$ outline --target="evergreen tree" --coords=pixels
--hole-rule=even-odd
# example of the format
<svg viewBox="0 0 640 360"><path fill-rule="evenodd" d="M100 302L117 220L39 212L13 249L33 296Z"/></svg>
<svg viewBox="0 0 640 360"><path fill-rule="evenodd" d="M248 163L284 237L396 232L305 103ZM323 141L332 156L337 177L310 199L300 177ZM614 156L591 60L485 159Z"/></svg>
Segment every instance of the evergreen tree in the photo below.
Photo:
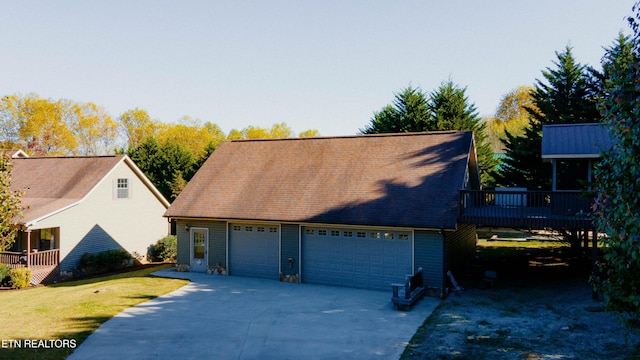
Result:
<svg viewBox="0 0 640 360"><path fill-rule="evenodd" d="M436 123L436 130L450 130L473 131L474 135L480 172L481 181L484 186L489 186L493 185L494 181L492 174L494 169L498 162L488 141L486 133L486 125L479 116L474 105L469 103L466 93L466 88L461 88L449 80L444 82L434 91L430 94L428 106L433 118L432 123Z"/></svg>
<svg viewBox="0 0 640 360"><path fill-rule="evenodd" d="M551 188L552 171L550 164L543 163L541 157L542 125L553 124L582 123L598 122L600 118L597 103L600 91L595 80L598 76L597 72L575 61L570 47L567 47L563 53L556 52L557 59L554 63L555 69L548 68L542 72L544 80L537 79L532 95L534 106L527 108L532 120L522 136L515 136L506 132L506 137L503 142L506 150L506 156L502 164L500 173L495 174L497 184L504 186L519 186L531 189L540 189L547 190Z"/></svg>
<svg viewBox="0 0 640 360"><path fill-rule="evenodd" d="M637 26L633 28L636 35L635 39L620 35L613 47L608 49L603 61L605 80L605 95L601 101L602 120L612 139L613 147L605 152L595 171L599 193L596 204L599 232L606 232L608 236L601 238L603 260L599 268L601 277L595 278L593 282L596 288L604 297L607 310L617 311L628 328L638 330L640 326L640 276L640 198L640 166L636 163L640 157L640 101L640 53L637 40L639 32Z"/></svg>
<svg viewBox="0 0 640 360"><path fill-rule="evenodd" d="M490 145L486 139L485 126L478 114L474 105L469 103L466 94L466 88L461 88L450 80L442 83L440 87L427 96L420 89L409 87L396 94L393 104L387 105L379 112L375 113L368 126L359 131L364 134L450 130L470 131L474 132L481 176L484 185L493 181L490 174L497 163Z"/></svg>
<svg viewBox="0 0 640 360"><path fill-rule="evenodd" d="M434 123L427 105L427 100L425 94L419 89L410 86L400 92L395 94L393 104L386 106L374 115L369 125L359 131L364 134L389 133L410 132L416 132L436 130L436 124Z"/></svg>

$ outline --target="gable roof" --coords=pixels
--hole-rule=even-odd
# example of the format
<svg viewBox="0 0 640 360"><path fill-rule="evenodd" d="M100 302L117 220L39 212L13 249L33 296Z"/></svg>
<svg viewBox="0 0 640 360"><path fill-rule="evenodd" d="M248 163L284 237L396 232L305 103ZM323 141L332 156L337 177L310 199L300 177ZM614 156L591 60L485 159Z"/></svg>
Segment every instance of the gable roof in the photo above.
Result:
<svg viewBox="0 0 640 360"><path fill-rule="evenodd" d="M608 131L598 123L586 123L584 124L568 124L544 125L542 129L542 150L541 154L543 159L553 159L566 158L564 159L578 158L582 159L589 158L599 158L602 151L608 149L612 144Z"/></svg>
<svg viewBox="0 0 640 360"><path fill-rule="evenodd" d="M213 153L165 213L166 217L189 218L236 219L331 224L367 225L425 228L456 228L459 198L458 191L465 186L468 166L475 151L472 132L431 132L375 135L268 140L249 140L224 142Z"/></svg>
<svg viewBox="0 0 640 360"><path fill-rule="evenodd" d="M21 199L23 206L28 207L23 212L22 222L28 225L40 219L47 217L74 205L81 201L121 162L127 164L150 189L164 206L168 207L169 203L164 198L128 157L124 155L111 155L109 156L60 157L44 157L16 158L12 159L13 168L11 173L12 185L12 190L27 189Z"/></svg>
<svg viewBox="0 0 640 360"><path fill-rule="evenodd" d="M19 149L0 149L0 155L5 155L11 158L24 158L29 156L23 151L24 150Z"/></svg>

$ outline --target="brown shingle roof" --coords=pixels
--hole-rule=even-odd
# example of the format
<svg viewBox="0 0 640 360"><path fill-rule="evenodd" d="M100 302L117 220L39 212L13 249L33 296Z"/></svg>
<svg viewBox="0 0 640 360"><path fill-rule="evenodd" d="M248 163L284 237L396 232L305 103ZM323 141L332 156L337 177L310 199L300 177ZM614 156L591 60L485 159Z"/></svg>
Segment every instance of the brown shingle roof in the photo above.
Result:
<svg viewBox="0 0 640 360"><path fill-rule="evenodd" d="M134 171L138 171L130 160L123 155L113 155L109 156L17 158L12 159L13 167L11 175L12 179L12 189L27 189L22 198L22 205L29 207L23 211L24 217L21 222L28 223L41 217L52 213L74 204L81 200L124 158L128 160ZM153 188L160 201L166 204L166 200Z"/></svg>
<svg viewBox="0 0 640 360"><path fill-rule="evenodd" d="M473 140L471 132L433 132L404 134L272 140L232 141L221 144L193 178L164 215L171 217L266 220L292 222L412 227L425 228L455 228L458 211L458 191L463 187Z"/></svg>

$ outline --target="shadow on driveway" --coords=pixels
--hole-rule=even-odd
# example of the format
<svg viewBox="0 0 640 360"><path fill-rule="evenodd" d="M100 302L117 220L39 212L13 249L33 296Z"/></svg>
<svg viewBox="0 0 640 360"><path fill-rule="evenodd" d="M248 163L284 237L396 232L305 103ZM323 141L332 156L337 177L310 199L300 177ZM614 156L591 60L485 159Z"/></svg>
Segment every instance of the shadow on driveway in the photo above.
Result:
<svg viewBox="0 0 640 360"><path fill-rule="evenodd" d="M439 299L425 297L409 312L394 311L390 300L392 291L386 292L303 284L295 284L252 278L215 276L197 273L178 273L170 269L153 273L159 276L190 279L191 283L171 293L123 311L97 329L68 359L226 359L329 359L362 358L398 359L417 329L439 304Z"/></svg>

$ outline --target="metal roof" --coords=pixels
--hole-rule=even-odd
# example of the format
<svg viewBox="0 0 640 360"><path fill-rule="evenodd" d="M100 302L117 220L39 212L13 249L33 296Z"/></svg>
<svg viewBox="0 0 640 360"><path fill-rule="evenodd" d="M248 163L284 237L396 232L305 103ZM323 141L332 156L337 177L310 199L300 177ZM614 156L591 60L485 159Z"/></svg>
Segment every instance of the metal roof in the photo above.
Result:
<svg viewBox="0 0 640 360"><path fill-rule="evenodd" d="M541 154L543 159L574 159L599 158L602 151L608 149L612 144L608 131L598 123L585 123L581 124L569 124L543 125L542 132L542 152Z"/></svg>

